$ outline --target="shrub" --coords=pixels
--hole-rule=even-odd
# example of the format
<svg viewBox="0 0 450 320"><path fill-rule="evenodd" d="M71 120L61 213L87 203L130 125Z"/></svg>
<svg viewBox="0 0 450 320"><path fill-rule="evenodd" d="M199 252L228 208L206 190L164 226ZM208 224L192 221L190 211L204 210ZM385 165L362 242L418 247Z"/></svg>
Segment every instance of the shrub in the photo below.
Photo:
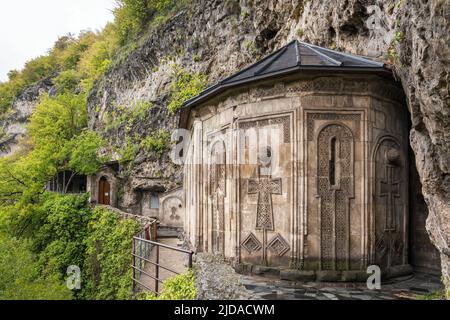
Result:
<svg viewBox="0 0 450 320"><path fill-rule="evenodd" d="M188 272L171 278L164 281L164 286L162 291L160 295L156 296L152 293L147 292L140 295L137 299L144 300L195 300L196 296L195 279L195 275L193 270L189 270Z"/></svg>
<svg viewBox="0 0 450 320"><path fill-rule="evenodd" d="M147 152L154 152L159 157L161 157L164 152L167 148L169 141L169 133L162 129L158 131L142 140L140 146Z"/></svg>
<svg viewBox="0 0 450 320"><path fill-rule="evenodd" d="M71 69L70 70L64 71L60 73L57 77L53 79L53 82L58 90L63 91L67 90L70 91L74 91L78 85L80 81L79 75L78 74L75 70Z"/></svg>
<svg viewBox="0 0 450 320"><path fill-rule="evenodd" d="M131 267L132 261L131 251L132 243L132 238L140 231L140 226L136 221L128 219L122 219L115 213L103 208L96 208L93 213L93 220L89 223L88 233L89 235L86 240L87 246L87 252L85 268L87 273L88 281L86 289L86 298L107 300L114 299L131 299L133 295L132 288L132 271Z"/></svg>
<svg viewBox="0 0 450 320"><path fill-rule="evenodd" d="M65 282L60 279L57 274L52 274L45 276L40 276L37 271L35 259L29 248L29 242L24 240L19 240L15 238L10 238L4 235L0 235L0 300L67 300L71 299L72 295L70 291L66 286Z"/></svg>
<svg viewBox="0 0 450 320"><path fill-rule="evenodd" d="M171 99L168 105L168 109L170 113L174 113L179 110L186 101L194 97L200 93L206 86L206 78L204 75L197 73L190 73L178 67L174 67L174 79L171 85L171 92L172 94Z"/></svg>

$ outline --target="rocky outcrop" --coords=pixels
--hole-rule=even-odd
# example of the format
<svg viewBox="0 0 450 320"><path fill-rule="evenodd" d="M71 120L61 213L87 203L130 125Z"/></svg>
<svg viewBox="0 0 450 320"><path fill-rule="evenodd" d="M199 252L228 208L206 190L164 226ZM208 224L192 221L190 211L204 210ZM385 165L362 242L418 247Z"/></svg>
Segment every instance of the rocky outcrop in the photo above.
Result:
<svg viewBox="0 0 450 320"><path fill-rule="evenodd" d="M39 102L39 97L43 94L51 92L54 88L51 79L45 79L38 82L25 90L14 100L11 111L0 120L0 157L7 156L17 151L19 140L26 135L26 128L29 118Z"/></svg>

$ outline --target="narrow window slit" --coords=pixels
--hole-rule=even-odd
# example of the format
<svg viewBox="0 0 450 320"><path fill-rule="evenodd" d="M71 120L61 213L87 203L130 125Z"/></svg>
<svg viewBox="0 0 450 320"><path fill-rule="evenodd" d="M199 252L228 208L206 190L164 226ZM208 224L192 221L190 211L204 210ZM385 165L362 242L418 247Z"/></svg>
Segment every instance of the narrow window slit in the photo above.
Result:
<svg viewBox="0 0 450 320"><path fill-rule="evenodd" d="M336 137L333 137L330 142L330 151L329 170L329 179L331 187L336 185Z"/></svg>

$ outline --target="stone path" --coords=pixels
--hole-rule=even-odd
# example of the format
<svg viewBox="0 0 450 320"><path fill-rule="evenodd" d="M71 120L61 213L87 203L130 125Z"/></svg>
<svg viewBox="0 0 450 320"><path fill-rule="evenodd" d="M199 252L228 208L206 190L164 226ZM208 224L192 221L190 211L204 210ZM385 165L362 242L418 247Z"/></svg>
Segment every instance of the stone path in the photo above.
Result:
<svg viewBox="0 0 450 320"><path fill-rule="evenodd" d="M253 294L252 299L263 300L413 300L421 296L436 292L442 288L439 277L426 274L419 273L413 276L401 278L389 283L382 284L381 290L370 290L363 284L323 283L298 283L255 276L242 276L241 281L245 288Z"/></svg>
<svg viewBox="0 0 450 320"><path fill-rule="evenodd" d="M161 265L179 273L184 273L187 269L187 260L188 258L186 254L176 251L161 247L160 248L160 259L159 261ZM155 289L155 280L148 276L144 274L141 277L141 282L153 290ZM159 279L165 280L171 277L176 276L176 274L159 267ZM157 241L163 244L172 246L177 248L178 238L164 238ZM155 271L156 267L150 263L147 262L144 269L145 272L155 277ZM156 249L153 249L149 260L155 262L156 260ZM159 283L158 291L161 292L164 284Z"/></svg>

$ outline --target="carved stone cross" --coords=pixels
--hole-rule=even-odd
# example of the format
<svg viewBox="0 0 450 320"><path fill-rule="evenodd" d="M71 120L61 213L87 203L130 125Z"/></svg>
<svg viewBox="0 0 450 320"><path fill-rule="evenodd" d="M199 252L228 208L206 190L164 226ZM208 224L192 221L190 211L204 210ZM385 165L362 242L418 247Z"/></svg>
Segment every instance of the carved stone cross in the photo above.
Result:
<svg viewBox="0 0 450 320"><path fill-rule="evenodd" d="M269 177L263 177L265 178L253 179L248 179L248 194L258 194L257 211L257 216L256 229L265 230L274 230L273 212L272 199L272 194L282 194L282 182L281 178L273 179Z"/></svg>
<svg viewBox="0 0 450 320"><path fill-rule="evenodd" d="M384 197L387 198L386 216L385 229L387 231L395 231L396 229L395 203L395 198L400 198L400 182L394 180L395 167L388 165L386 168L386 180L380 180L380 197Z"/></svg>

